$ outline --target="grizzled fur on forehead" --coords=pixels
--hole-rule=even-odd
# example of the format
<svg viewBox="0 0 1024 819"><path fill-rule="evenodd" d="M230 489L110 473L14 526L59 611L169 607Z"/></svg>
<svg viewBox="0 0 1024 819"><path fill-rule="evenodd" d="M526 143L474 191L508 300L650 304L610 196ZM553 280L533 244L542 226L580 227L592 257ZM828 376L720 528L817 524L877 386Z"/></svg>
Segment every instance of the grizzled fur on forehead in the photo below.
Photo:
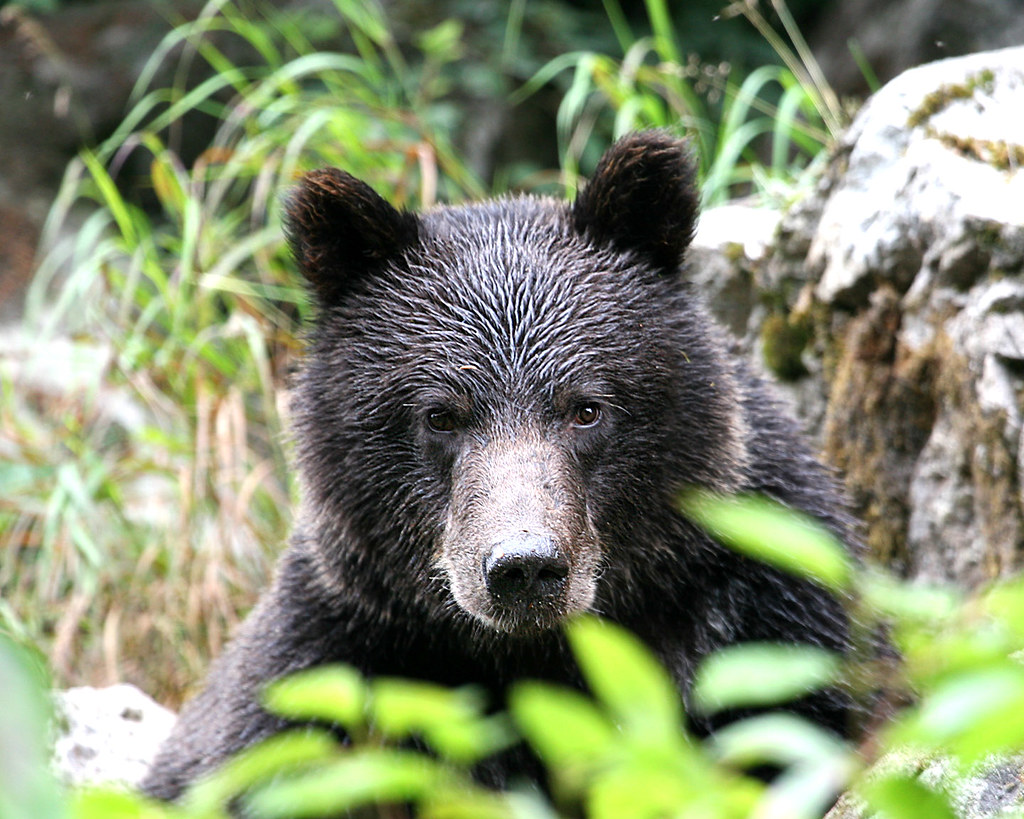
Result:
<svg viewBox="0 0 1024 819"><path fill-rule="evenodd" d="M629 255L589 241L574 231L563 204L523 198L453 209L437 209L421 217L419 243L389 268L350 294L349 300L325 312L320 328L333 335L333 325L351 325L372 318L380 334L377 351L359 351L363 364L381 366L380 377L400 388L445 386L457 392L485 393L491 401L510 394L522 403L532 397L556 400L558 389L599 390L610 386L608 378L629 383L631 376L653 378L648 358L664 359L681 339L664 337L666 320L679 314L679 301L685 297L676 285L640 265ZM339 354L338 346L330 344L330 354Z"/></svg>

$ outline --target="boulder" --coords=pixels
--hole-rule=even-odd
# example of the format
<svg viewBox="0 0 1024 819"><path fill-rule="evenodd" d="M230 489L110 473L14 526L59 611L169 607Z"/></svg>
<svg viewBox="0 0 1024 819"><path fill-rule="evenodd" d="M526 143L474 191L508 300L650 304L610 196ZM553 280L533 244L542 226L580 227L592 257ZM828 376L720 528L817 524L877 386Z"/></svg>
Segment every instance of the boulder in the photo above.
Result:
<svg viewBox="0 0 1024 819"><path fill-rule="evenodd" d="M841 468L873 555L906 576L932 581L953 581L971 586L1020 570L1024 553L1024 442L1020 433L1024 390L1024 124L1024 48L1011 48L928 64L903 73L873 96L855 118L817 189L780 219L768 252L735 241L712 269L714 286L704 287L716 315L743 334L745 343L772 370L832 462ZM750 281L756 290L731 306L735 284ZM729 218L739 235L748 223L733 211Z"/></svg>
<svg viewBox="0 0 1024 819"><path fill-rule="evenodd" d="M105 688L77 687L56 693L58 733L54 751L54 765L59 776L68 784L105 783L137 784L145 774L160 745L169 733L176 719L174 713L160 705L133 685L117 684Z"/></svg>

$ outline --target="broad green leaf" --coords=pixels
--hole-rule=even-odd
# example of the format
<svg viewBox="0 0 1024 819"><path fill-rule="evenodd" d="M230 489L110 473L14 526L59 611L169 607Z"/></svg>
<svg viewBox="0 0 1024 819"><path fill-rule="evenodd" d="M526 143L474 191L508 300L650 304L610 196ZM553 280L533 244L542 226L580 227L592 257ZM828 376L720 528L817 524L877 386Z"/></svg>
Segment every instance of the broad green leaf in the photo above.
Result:
<svg viewBox="0 0 1024 819"><path fill-rule="evenodd" d="M847 590L851 582L851 561L842 544L821 526L770 499L753 496L721 496L708 492L695 490L686 494L682 502L683 512L721 543L742 553L799 576L812 580L833 591L840 592Z"/></svg>
<svg viewBox="0 0 1024 819"><path fill-rule="evenodd" d="M52 718L52 705L47 693L49 687L40 660L0 632L0 690L3 704L0 708L0 816L4 819L60 819L66 812L58 785L49 765L49 755L46 743L47 726Z"/></svg>
<svg viewBox="0 0 1024 819"><path fill-rule="evenodd" d="M434 724L478 717L483 713L484 701L479 691L469 687L453 689L427 682L394 678L381 678L373 682L373 709L375 725L388 734L400 737Z"/></svg>
<svg viewBox="0 0 1024 819"><path fill-rule="evenodd" d="M112 787L100 788L87 787L74 792L69 800L70 814L75 819L170 819L182 816L181 812L171 806L161 803L151 802L139 795ZM210 819L219 819L220 815ZM8 815L0 813L4 818Z"/></svg>
<svg viewBox="0 0 1024 819"><path fill-rule="evenodd" d="M955 819L956 815L947 796L926 786L918 779L904 776L892 776L867 782L858 790L867 800L870 806L886 819Z"/></svg>
<svg viewBox="0 0 1024 819"><path fill-rule="evenodd" d="M684 817L688 819L749 819L764 791L764 784L748 777L724 772L693 759L679 760L679 766L646 764L642 759L630 758L627 763L597 778L590 790L587 799L587 816L593 819L639 818Z"/></svg>
<svg viewBox="0 0 1024 819"><path fill-rule="evenodd" d="M983 603L985 610L1013 631L1019 641L1024 642L1024 578L1017 578L998 584L988 591L983 598ZM1024 649L1024 644L1019 647Z"/></svg>
<svg viewBox="0 0 1024 819"><path fill-rule="evenodd" d="M567 626L568 638L587 683L615 721L635 739L672 746L678 743L683 720L680 694L676 686L648 649L634 636L617 625L592 617L580 617Z"/></svg>
<svg viewBox="0 0 1024 819"><path fill-rule="evenodd" d="M958 673L926 695L917 710L891 730L892 743L933 749L956 757L966 763L974 762L992 753L1024 750L1024 667L1009 663L1001 667L982 668L972 673Z"/></svg>
<svg viewBox="0 0 1024 819"><path fill-rule="evenodd" d="M678 815L694 800L695 794L686 788L683 779L674 771L628 767L610 772L600 777L593 785L587 799L587 815L593 819L619 819L626 816L639 819Z"/></svg>
<svg viewBox="0 0 1024 819"><path fill-rule="evenodd" d="M185 793L182 802L188 813L200 815L217 811L236 796L277 776L330 758L340 750L337 742L329 732L316 729L308 729L279 734L241 752L208 777L199 781Z"/></svg>
<svg viewBox="0 0 1024 819"><path fill-rule="evenodd" d="M350 666L330 665L299 672L270 685L264 695L264 704L270 711L293 720L320 720L336 723L350 729L365 722L366 684L359 672Z"/></svg>
<svg viewBox="0 0 1024 819"><path fill-rule="evenodd" d="M858 767L855 755L851 752L847 753L826 755L798 764L781 774L773 781L755 810L750 815L752 819L818 819L824 815L835 801L838 794L847 790L851 780Z"/></svg>
<svg viewBox="0 0 1024 819"><path fill-rule="evenodd" d="M468 787L464 785L451 788L437 789L427 795L418 807L416 815L422 819L557 819L550 811L542 812L537 804L518 809L513 800L507 792L498 793L479 787Z"/></svg>
<svg viewBox="0 0 1024 819"><path fill-rule="evenodd" d="M907 620L932 624L947 620L956 613L963 599L963 593L955 588L912 584L902 581L872 566L864 571L859 587L859 591L864 605L886 619Z"/></svg>
<svg viewBox="0 0 1024 819"><path fill-rule="evenodd" d="M418 801L445 783L450 776L441 765L420 754L395 750L365 749L344 756L311 772L276 781L245 799L248 810L259 817L289 819L301 817L318 817L337 814L370 804L391 804Z"/></svg>
<svg viewBox="0 0 1024 819"><path fill-rule="evenodd" d="M541 683L525 682L517 685L511 692L510 701L512 715L522 734L545 762L553 768L595 765L612 756L622 740L617 731L591 700L578 692Z"/></svg>
<svg viewBox="0 0 1024 819"><path fill-rule="evenodd" d="M484 715L485 701L480 691L471 687L452 689L424 682L386 678L373 682L372 721L376 727L390 737L403 738L413 734L421 735L433 748L444 756L457 762L470 763L506 747L514 740L506 718L502 716L488 717Z"/></svg>
<svg viewBox="0 0 1024 819"><path fill-rule="evenodd" d="M836 757L848 751L843 742L832 733L796 715L785 713L769 713L741 720L717 730L706 743L716 758L733 765L744 767L770 763L783 766L812 763L818 760Z"/></svg>
<svg viewBox="0 0 1024 819"><path fill-rule="evenodd" d="M812 646L763 643L745 643L724 648L708 656L698 667L692 692L694 705L702 712L711 713L730 708L774 705L791 701L835 682L840 666L840 657L833 652Z"/></svg>

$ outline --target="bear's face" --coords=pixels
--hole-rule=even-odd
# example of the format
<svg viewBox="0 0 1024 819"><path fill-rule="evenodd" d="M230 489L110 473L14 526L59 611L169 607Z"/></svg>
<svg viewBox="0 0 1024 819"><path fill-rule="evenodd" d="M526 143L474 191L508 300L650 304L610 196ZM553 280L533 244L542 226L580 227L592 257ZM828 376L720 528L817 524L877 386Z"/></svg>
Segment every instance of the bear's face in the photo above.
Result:
<svg viewBox="0 0 1024 819"><path fill-rule="evenodd" d="M309 175L290 206L290 232L295 253L320 302L320 314L296 404L299 452L307 497L320 531L338 533L334 542L320 544L340 581L396 585L380 592L423 602L431 617L468 617L499 632L528 633L552 627L574 612L616 604L602 593L602 575L614 572L619 578L653 572L678 557L656 542L681 484L698 483L727 489L743 457L730 379L677 273L693 224L692 172L680 145L659 134L646 134L613 147L575 205L525 198L430 211L418 217L396 212L363 184L337 171Z"/></svg>
<svg viewBox="0 0 1024 819"><path fill-rule="evenodd" d="M641 407L634 397L646 388L664 394L662 339L642 326L656 308L645 298L626 298L623 284L646 271L614 254L595 250L574 233L559 206L525 201L428 214L422 218L418 254L409 264L409 274L386 281L377 315L400 293L405 307L388 334L393 343L387 357L394 378L378 373L402 399L405 433L416 442L417 486L432 489L445 518L432 553L456 604L476 619L501 631L521 632L552 627L568 614L590 609L604 552L601 531L625 501L623 472L654 440L665 407ZM629 438L616 438L616 429L629 423ZM646 296L650 287L632 287Z"/></svg>

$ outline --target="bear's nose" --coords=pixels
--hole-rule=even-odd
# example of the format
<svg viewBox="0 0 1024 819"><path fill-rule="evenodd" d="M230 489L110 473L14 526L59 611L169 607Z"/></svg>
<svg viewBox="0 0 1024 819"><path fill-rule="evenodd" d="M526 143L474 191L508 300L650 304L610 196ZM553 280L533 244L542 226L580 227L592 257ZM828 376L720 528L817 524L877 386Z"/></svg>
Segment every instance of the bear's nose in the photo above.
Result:
<svg viewBox="0 0 1024 819"><path fill-rule="evenodd" d="M490 554L485 558L483 566L488 591L497 602L504 604L538 602L554 598L562 592L569 570L568 563L557 548L551 538L523 532L494 545Z"/></svg>

